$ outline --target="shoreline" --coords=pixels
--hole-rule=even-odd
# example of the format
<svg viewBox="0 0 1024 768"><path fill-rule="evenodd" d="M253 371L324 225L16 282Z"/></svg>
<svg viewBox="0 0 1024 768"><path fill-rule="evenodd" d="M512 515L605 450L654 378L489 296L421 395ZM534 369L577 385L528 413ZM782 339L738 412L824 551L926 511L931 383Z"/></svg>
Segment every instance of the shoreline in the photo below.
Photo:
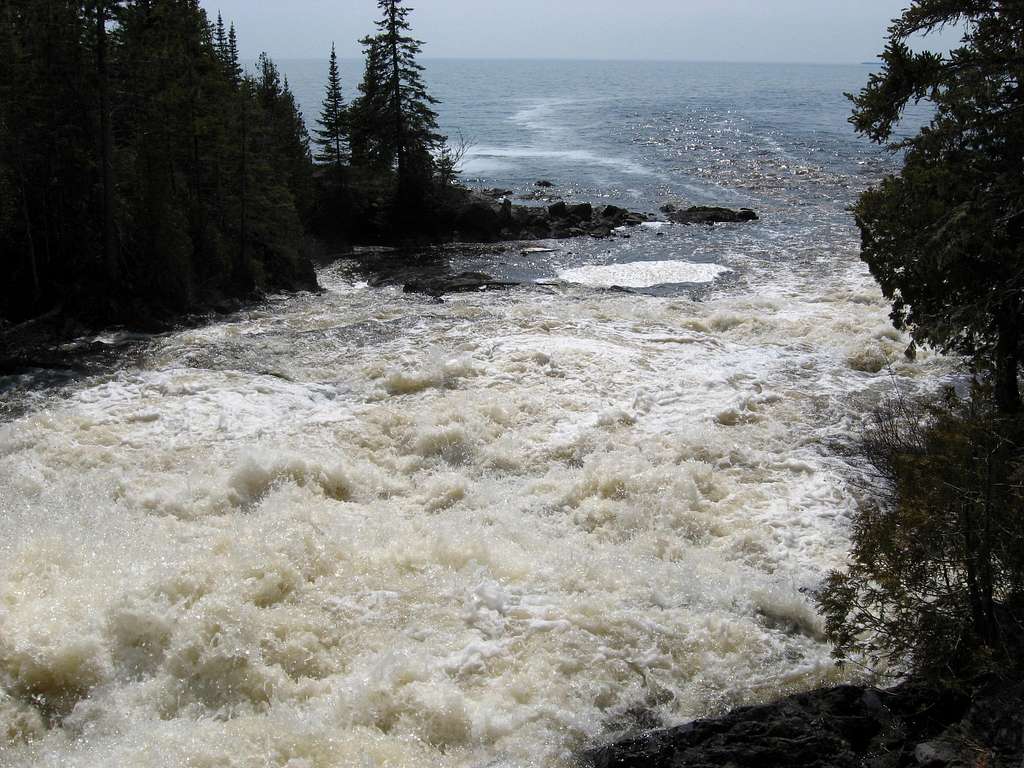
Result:
<svg viewBox="0 0 1024 768"><path fill-rule="evenodd" d="M1024 745L1024 682L991 678L976 681L970 691L956 690L911 679L890 689L851 685L820 688L763 705L736 708L723 717L701 719L670 729L655 730L582 753L580 761L585 768L753 768L778 765L793 768L900 768L904 766L1018 768Z"/></svg>

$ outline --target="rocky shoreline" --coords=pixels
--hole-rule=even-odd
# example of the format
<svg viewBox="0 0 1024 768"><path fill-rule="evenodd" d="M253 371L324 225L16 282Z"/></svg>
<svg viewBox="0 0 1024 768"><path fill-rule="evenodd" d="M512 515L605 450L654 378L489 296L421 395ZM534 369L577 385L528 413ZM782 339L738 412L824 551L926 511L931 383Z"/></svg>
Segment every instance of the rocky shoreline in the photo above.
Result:
<svg viewBox="0 0 1024 768"><path fill-rule="evenodd" d="M456 204L452 222L452 241L459 242L525 241L582 237L607 238L622 230L659 220L657 216L612 205L596 206L591 203L571 203L543 194L532 194L519 197L535 204L513 204L510 190L491 189L487 190L464 190L463 198ZM659 209L668 222L686 225L713 225L721 223L744 223L758 220L758 215L751 209L734 210L717 206L680 207L673 203L667 203Z"/></svg>
<svg viewBox="0 0 1024 768"><path fill-rule="evenodd" d="M752 210L702 206L682 208L670 203L661 207L664 218L611 205L597 206L590 203L570 203L551 195L552 182L538 182L539 192L519 197L532 204L513 204L510 190L482 190L458 189L447 215L451 229L446 241L458 244L520 242L554 239L628 237L628 229L659 220L686 225L707 225L750 222L759 218ZM0 324L0 375L13 375L23 370L65 368L106 356L110 346L99 342L91 344L69 343L111 327L110 323L92 321L81 313L58 308L40 317L14 326ZM515 287L518 283L500 280L481 272L449 272L430 264L410 263L403 266L371 259L365 265L373 285L399 284L408 292L420 293L438 298L451 293ZM146 333L166 332L180 326L200 324L211 316L229 314L260 298L242 299L209 295L187 311L176 312L136 303L122 309L123 322L113 327ZM318 290L311 261L308 273L282 282L282 291ZM322 264L349 254L334 254L317 260ZM414 250L420 254L426 249L420 244Z"/></svg>
<svg viewBox="0 0 1024 768"><path fill-rule="evenodd" d="M772 704L740 708L720 718L700 720L668 730L657 730L582 754L580 765L590 768L835 768L1020 768L1024 763L1024 682L992 679L978 682L972 691L957 691L911 681L890 690L855 686L838 686L789 697Z"/></svg>

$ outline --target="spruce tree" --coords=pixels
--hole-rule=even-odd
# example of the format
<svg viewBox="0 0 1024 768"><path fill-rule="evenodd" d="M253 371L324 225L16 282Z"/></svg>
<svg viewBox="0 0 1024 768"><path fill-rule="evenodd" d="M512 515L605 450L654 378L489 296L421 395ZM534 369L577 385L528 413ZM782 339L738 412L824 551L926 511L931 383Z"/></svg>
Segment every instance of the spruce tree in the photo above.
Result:
<svg viewBox="0 0 1024 768"><path fill-rule="evenodd" d="M348 111L348 124L352 161L354 165L369 166L389 166L392 160L381 151L380 130L382 122L381 98L383 93L383 76L381 50L381 43L373 37L367 37L360 41L365 50L365 63L363 75L358 87L359 96L355 99Z"/></svg>
<svg viewBox="0 0 1024 768"><path fill-rule="evenodd" d="M252 290L313 284L312 267L303 255L302 218L311 205L312 167L306 132L293 95L268 59L261 62L260 79L241 78L236 35L210 20L195 0L90 0L78 3L7 0L0 4L0 247L6 271L0 286L0 317L17 321L57 307L102 321L128 321L137 306L176 310L226 294L238 295Z"/></svg>
<svg viewBox="0 0 1024 768"><path fill-rule="evenodd" d="M428 93L422 77L423 68L416 60L422 49L422 42L411 37L408 17L412 9L404 5L402 0L377 0L383 16L376 24L379 33L362 41L369 59L372 53L378 58L372 71L368 70L380 90L368 106L375 121L374 132L379 144L379 153L397 169L400 182L429 173L432 168L432 153L442 145L444 138L438 131L437 115L431 107L439 102Z"/></svg>
<svg viewBox="0 0 1024 768"><path fill-rule="evenodd" d="M335 46L332 44L327 85L321 113L316 123L321 127L315 130L315 144L322 149L314 156L317 162L332 165L340 168L348 157L348 131L345 105L342 97L341 82Z"/></svg>
<svg viewBox="0 0 1024 768"><path fill-rule="evenodd" d="M226 27L221 13L219 11L214 31L214 51L219 61L227 68L229 61L229 42Z"/></svg>
<svg viewBox="0 0 1024 768"><path fill-rule="evenodd" d="M237 88L241 83L243 72L240 62L240 58L237 40L237 36L234 22L229 27L228 40L227 57L229 77Z"/></svg>

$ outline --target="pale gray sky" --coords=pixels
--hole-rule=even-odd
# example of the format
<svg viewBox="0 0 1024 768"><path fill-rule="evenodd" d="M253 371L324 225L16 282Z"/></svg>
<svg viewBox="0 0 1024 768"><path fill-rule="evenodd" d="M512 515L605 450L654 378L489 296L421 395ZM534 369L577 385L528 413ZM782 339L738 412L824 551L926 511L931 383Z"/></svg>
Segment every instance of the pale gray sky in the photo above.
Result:
<svg viewBox="0 0 1024 768"><path fill-rule="evenodd" d="M414 33L426 42L425 57L656 59L723 61L854 63L873 59L882 48L882 39L890 20L907 4L907 0L632 0L412 0ZM375 0L200 0L214 18L219 10L238 27L243 58L251 58L264 50L276 58L325 58L334 39L341 57L359 56L358 38L370 32L377 13ZM948 33L939 41L948 46L957 36Z"/></svg>

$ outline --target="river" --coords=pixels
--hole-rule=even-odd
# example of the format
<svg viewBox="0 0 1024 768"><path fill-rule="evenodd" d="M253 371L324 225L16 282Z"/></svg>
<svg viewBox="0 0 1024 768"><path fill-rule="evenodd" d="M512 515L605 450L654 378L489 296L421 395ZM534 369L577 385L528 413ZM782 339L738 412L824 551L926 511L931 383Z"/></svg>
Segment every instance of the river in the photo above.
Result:
<svg viewBox="0 0 1024 768"><path fill-rule="evenodd" d="M656 724L670 724L839 679L809 593L846 558L851 515L863 490L858 462L848 451L871 405L892 394L933 388L953 372L951 362L927 353L906 359L907 339L890 327L887 305L857 257L857 233L846 207L895 160L851 134L843 92L861 86L869 68L571 62L430 62L428 72L449 132L459 125L472 141L463 180L527 193L543 177L568 197L653 211L666 200L751 206L762 221L707 229L651 224L608 240L551 242L543 253L512 245L447 253L455 269L478 269L528 282L519 289L432 299L368 285L355 263L343 260L320 271L324 293L281 296L201 327L140 339L108 334L96 340L132 350L107 369L57 381L41 372L0 380L11 414L0 426L0 766L217 766L301 768L412 766L565 767L580 749ZM324 64L283 63L306 112L315 109Z"/></svg>

